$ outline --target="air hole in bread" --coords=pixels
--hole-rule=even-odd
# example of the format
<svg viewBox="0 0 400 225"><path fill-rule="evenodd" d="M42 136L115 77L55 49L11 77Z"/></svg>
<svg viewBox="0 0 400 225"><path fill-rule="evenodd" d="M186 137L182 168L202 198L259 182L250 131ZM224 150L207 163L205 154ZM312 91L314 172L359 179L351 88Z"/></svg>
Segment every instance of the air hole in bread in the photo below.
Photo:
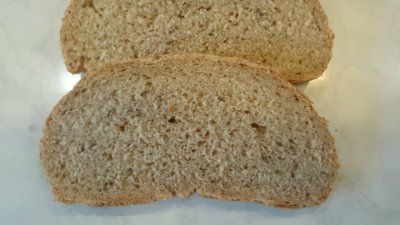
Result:
<svg viewBox="0 0 400 225"><path fill-rule="evenodd" d="M133 170L134 169L130 168L128 170L127 168L126 174L129 176L133 175Z"/></svg>
<svg viewBox="0 0 400 225"><path fill-rule="evenodd" d="M124 132L126 127L126 124L121 124L123 125L119 125L118 128L120 132Z"/></svg>
<svg viewBox="0 0 400 225"><path fill-rule="evenodd" d="M178 121L175 117L171 117L168 121L170 123L177 123Z"/></svg>
<svg viewBox="0 0 400 225"><path fill-rule="evenodd" d="M265 136L266 132L266 127L264 126L260 126L260 125L256 123L252 123L251 126L253 128L255 128L257 135L257 136L261 137Z"/></svg>
<svg viewBox="0 0 400 225"><path fill-rule="evenodd" d="M185 17L182 11L178 13L177 16L180 20L181 19L185 18Z"/></svg>
<svg viewBox="0 0 400 225"><path fill-rule="evenodd" d="M229 136L233 136L233 134L238 130L234 129L233 130L229 132Z"/></svg>
<svg viewBox="0 0 400 225"><path fill-rule="evenodd" d="M273 158L265 153L264 152L261 156L262 161L266 162L270 162L272 159Z"/></svg>
<svg viewBox="0 0 400 225"><path fill-rule="evenodd" d="M103 153L103 157L108 161L111 161L113 158L112 154L110 153Z"/></svg>

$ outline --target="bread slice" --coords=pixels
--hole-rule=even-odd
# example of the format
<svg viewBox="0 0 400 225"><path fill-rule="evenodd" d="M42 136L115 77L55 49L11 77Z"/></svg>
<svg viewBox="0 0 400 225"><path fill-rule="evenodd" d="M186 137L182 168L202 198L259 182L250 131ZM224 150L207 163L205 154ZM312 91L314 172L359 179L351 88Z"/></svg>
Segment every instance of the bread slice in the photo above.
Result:
<svg viewBox="0 0 400 225"><path fill-rule="evenodd" d="M134 58L166 54L199 53L223 56L244 58L259 64L266 65L275 70L280 72L283 78L293 83L303 82L320 76L325 69L331 57L331 52L333 35L328 26L327 19L318 0L293 1L289 0L262 0L258 1L224 0L213 1L205 0L192 1L178 0L173 1L153 0L138 1L132 0L107 1L102 0L72 0L65 14L61 30L61 44L65 63L69 71L76 73L89 70L108 63L116 63Z"/></svg>
<svg viewBox="0 0 400 225"><path fill-rule="evenodd" d="M83 203L95 206L107 206L146 203L166 199L174 196L187 197L196 192L201 195L219 199L261 202L276 207L301 207L318 205L327 198L337 173L337 164L333 138L328 131L326 120L318 115L307 98L293 86L274 75L271 70L239 59L199 55L167 56L158 59L145 59L106 66L90 73L83 79L55 106L46 123L40 151L41 163L50 181L55 198L63 203Z"/></svg>

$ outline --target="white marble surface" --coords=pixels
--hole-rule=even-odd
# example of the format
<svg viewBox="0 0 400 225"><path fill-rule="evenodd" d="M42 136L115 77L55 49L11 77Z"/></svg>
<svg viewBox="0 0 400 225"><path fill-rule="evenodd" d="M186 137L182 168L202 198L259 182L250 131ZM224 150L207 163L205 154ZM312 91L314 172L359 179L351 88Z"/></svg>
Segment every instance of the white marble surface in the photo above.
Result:
<svg viewBox="0 0 400 225"><path fill-rule="evenodd" d="M38 146L44 121L53 106L80 78L66 72L59 49L58 33L63 12L69 1L39 0L0 0L0 210L0 224L134 224L212 224L361 224L400 224L400 34L400 0L321 0L336 36L332 61L324 76L300 87L313 100L318 111L330 120L330 128L335 137L341 167L338 181L328 201L320 207L295 210L273 209L260 204L219 201L194 196L188 199L174 199L149 205L106 208L92 208L80 205L66 206L53 201L45 178L39 165Z"/></svg>

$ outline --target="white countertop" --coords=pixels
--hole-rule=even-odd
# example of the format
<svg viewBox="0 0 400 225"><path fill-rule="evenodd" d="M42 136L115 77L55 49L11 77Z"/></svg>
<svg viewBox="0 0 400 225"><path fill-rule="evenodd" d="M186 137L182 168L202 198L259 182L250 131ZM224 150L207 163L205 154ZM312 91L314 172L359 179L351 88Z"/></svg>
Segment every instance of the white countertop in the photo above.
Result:
<svg viewBox="0 0 400 225"><path fill-rule="evenodd" d="M39 144L45 119L57 101L79 80L79 76L71 76L64 66L59 46L59 32L62 15L69 1L39 0L0 0L0 211L0 224L10 225L29 224L55 224L59 225L82 224L212 224L352 224L400 224L400 0L321 0L335 35L333 58L328 69L322 77L300 87L314 102L316 109L330 121L330 129L335 137L338 155L341 166L337 183L327 202L319 207L293 210L271 208L258 203L244 203L213 200L195 196L188 199L173 199L148 205L104 208L92 208L82 205L67 206L53 201L48 184L39 165Z"/></svg>

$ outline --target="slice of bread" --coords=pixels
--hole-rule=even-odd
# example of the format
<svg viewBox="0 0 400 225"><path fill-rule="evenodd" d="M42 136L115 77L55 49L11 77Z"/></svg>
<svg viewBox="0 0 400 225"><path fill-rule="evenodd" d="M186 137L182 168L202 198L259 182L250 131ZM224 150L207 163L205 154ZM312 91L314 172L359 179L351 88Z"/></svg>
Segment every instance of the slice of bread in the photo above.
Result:
<svg viewBox="0 0 400 225"><path fill-rule="evenodd" d="M116 1L94 0L72 0L65 14L61 30L61 44L65 63L69 71L77 73L86 71L108 63L116 63L134 58L166 54L199 53L223 56L244 58L262 65L266 65L275 70L280 72L283 78L293 83L303 82L320 76L326 68L331 56L333 35L328 26L327 19L318 0L293 1L289 0L262 0L258 1L224 0L213 1L205 0L188 1L180 0L171 1L155 0L120 0Z"/></svg>
<svg viewBox="0 0 400 225"><path fill-rule="evenodd" d="M83 203L95 206L104 206L146 203L169 198L173 196L187 197L196 192L201 195L219 199L261 202L276 207L300 207L317 205L323 202L330 192L337 173L337 162L334 141L327 128L327 121L318 115L307 98L293 86L275 75L268 69L240 59L200 55L185 55L181 56L165 56L158 59L146 59L106 66L90 73L75 86L54 108L46 123L40 151L41 163L50 181L55 198L65 203Z"/></svg>

